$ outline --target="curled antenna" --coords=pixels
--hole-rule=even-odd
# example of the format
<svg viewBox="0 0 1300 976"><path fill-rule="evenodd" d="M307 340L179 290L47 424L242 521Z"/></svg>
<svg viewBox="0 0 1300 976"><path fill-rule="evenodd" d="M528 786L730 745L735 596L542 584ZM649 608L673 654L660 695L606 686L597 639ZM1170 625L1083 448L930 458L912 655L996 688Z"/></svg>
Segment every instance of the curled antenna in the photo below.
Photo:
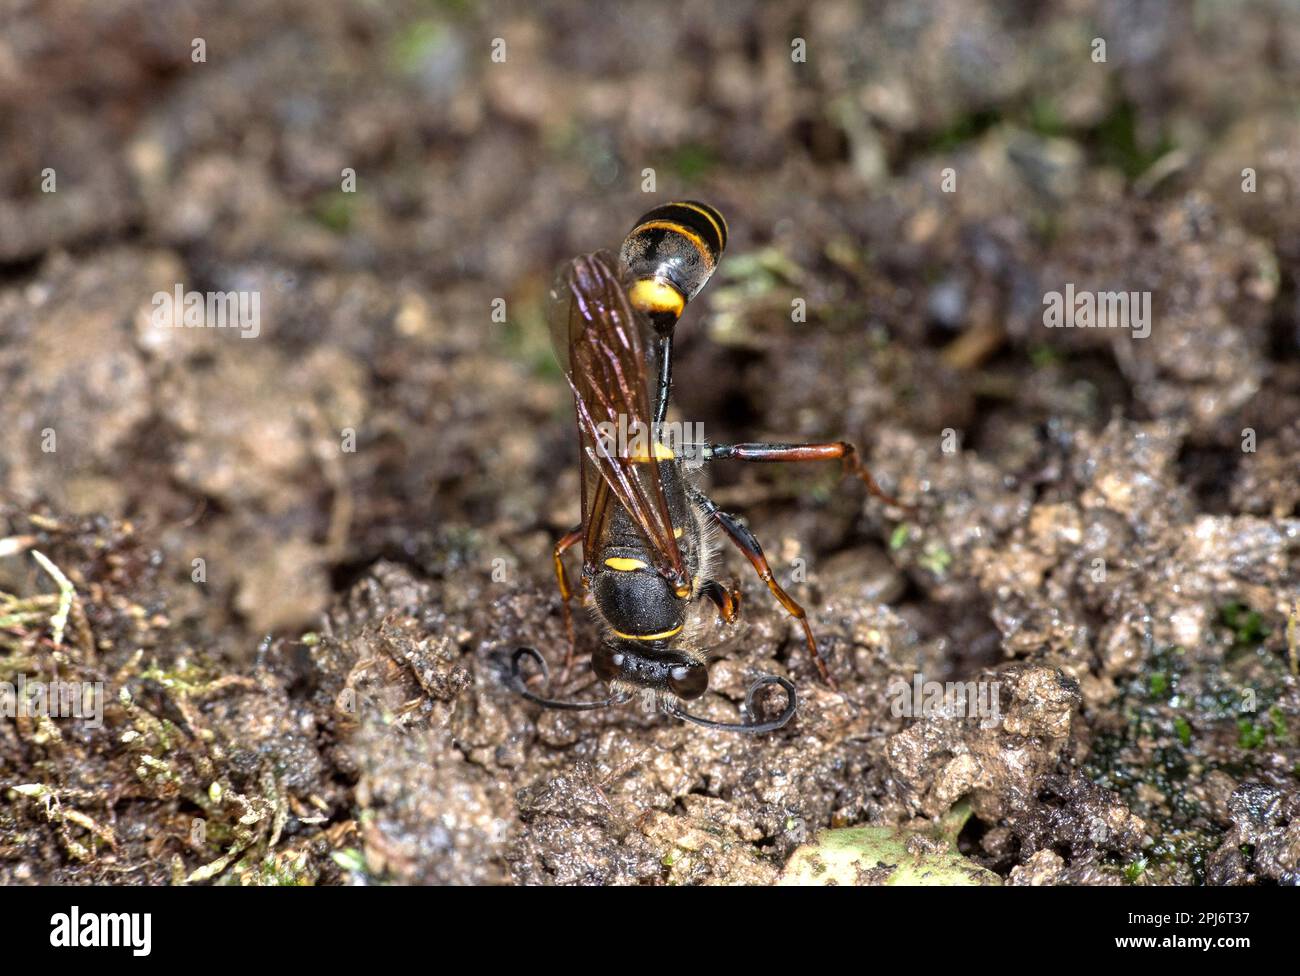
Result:
<svg viewBox="0 0 1300 976"><path fill-rule="evenodd" d="M536 664L542 676L545 687L550 688L550 672L543 656L532 647L520 647L513 653L511 677L516 691L527 700L547 708L574 711L586 711L624 704L630 700L631 695L625 692L613 694L604 699L589 701L578 701L554 699L537 695L527 688L521 666L521 661L526 657L532 659Z"/></svg>
<svg viewBox="0 0 1300 976"><path fill-rule="evenodd" d="M721 730L757 734L774 731L784 726L795 713L797 702L795 687L787 678L774 675L766 675L761 677L752 685L747 693L742 715L746 717L746 721L739 723L718 722L688 713L676 700L666 704L665 711L675 717L703 727ZM759 691L773 685L779 685L785 690L787 698L786 707L780 715L768 721L756 721L755 698Z"/></svg>

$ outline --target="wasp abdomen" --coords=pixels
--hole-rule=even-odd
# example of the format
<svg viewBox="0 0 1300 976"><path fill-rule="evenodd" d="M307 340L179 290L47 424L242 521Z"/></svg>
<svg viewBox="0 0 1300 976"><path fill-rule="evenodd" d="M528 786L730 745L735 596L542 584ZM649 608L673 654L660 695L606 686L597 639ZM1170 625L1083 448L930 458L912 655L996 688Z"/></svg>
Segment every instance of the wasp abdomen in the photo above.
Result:
<svg viewBox="0 0 1300 976"><path fill-rule="evenodd" d="M628 294L633 305L657 323L675 324L687 302L695 297L708 281L727 243L727 225L721 213L706 204L683 200L656 207L641 217L627 236L620 251L621 262L634 280Z"/></svg>

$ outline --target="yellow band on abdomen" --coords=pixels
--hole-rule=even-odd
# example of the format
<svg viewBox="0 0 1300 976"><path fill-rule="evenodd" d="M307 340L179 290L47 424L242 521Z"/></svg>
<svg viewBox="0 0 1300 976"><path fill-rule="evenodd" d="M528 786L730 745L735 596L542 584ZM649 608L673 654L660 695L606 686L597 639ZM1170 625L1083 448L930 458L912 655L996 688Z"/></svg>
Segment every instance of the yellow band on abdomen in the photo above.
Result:
<svg viewBox="0 0 1300 976"><path fill-rule="evenodd" d="M680 625L670 630L652 634L640 635L623 633L616 630L612 632L618 637L624 639L643 641L662 640L670 638L676 635L682 631L684 625Z"/></svg>
<svg viewBox="0 0 1300 976"><path fill-rule="evenodd" d="M611 569L622 572L628 572L647 568L646 563L638 559L625 557L609 557L603 563Z"/></svg>
<svg viewBox="0 0 1300 976"><path fill-rule="evenodd" d="M671 314L675 317L680 317L685 305L685 298L677 289L668 283L655 278L645 278L634 283L629 290L629 298L633 306L639 310L648 314L663 313Z"/></svg>

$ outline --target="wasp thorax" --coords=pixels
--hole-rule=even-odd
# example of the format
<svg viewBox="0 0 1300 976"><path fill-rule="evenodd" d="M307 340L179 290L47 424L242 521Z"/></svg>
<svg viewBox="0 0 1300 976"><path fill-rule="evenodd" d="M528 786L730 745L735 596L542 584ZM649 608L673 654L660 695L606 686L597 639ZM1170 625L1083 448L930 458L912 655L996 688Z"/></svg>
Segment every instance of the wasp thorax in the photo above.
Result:
<svg viewBox="0 0 1300 976"><path fill-rule="evenodd" d="M720 213L708 205L692 201L669 203L649 211L636 224L623 243L620 253L621 262L633 281L628 293L633 306L650 316L657 326L674 324L681 315L686 303L695 297L708 281L726 245L727 235L726 224Z"/></svg>

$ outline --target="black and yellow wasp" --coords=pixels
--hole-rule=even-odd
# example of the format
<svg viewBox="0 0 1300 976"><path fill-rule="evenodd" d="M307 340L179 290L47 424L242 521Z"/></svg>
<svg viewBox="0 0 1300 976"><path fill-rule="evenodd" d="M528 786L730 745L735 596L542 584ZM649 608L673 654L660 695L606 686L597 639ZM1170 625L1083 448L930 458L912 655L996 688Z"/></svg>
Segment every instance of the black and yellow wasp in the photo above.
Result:
<svg viewBox="0 0 1300 976"><path fill-rule="evenodd" d="M582 469L582 522L554 545L554 560L569 641L564 676L572 665L575 644L570 604L575 595L563 563L564 552L580 542L583 550L582 590L591 593L603 637L591 656L594 674L609 685L609 697L587 701L559 700L530 691L522 671L523 658L531 659L549 684L547 664L535 648L519 648L513 656L513 681L526 699L554 709L588 710L626 703L639 694L666 713L703 726L754 733L776 730L788 722L797 708L794 685L784 677L763 676L749 689L743 723L721 723L690 714L681 702L702 697L709 683L706 649L700 645L708 605L730 624L738 616L739 592L718 582L711 538L719 531L738 547L785 610L801 623L809 652L824 681L835 687L802 608L776 581L758 540L737 517L718 508L696 484L693 469L705 462L726 459L756 462L840 460L879 498L898 505L880 490L850 443L805 444L672 442L662 436L670 394L673 332L685 308L709 280L727 244L727 225L719 212L706 204L686 200L656 207L636 222L616 258L602 251L576 258L563 270L552 298L552 339L574 396ZM756 693L776 683L786 691L786 704L779 716L761 721L755 714Z"/></svg>

